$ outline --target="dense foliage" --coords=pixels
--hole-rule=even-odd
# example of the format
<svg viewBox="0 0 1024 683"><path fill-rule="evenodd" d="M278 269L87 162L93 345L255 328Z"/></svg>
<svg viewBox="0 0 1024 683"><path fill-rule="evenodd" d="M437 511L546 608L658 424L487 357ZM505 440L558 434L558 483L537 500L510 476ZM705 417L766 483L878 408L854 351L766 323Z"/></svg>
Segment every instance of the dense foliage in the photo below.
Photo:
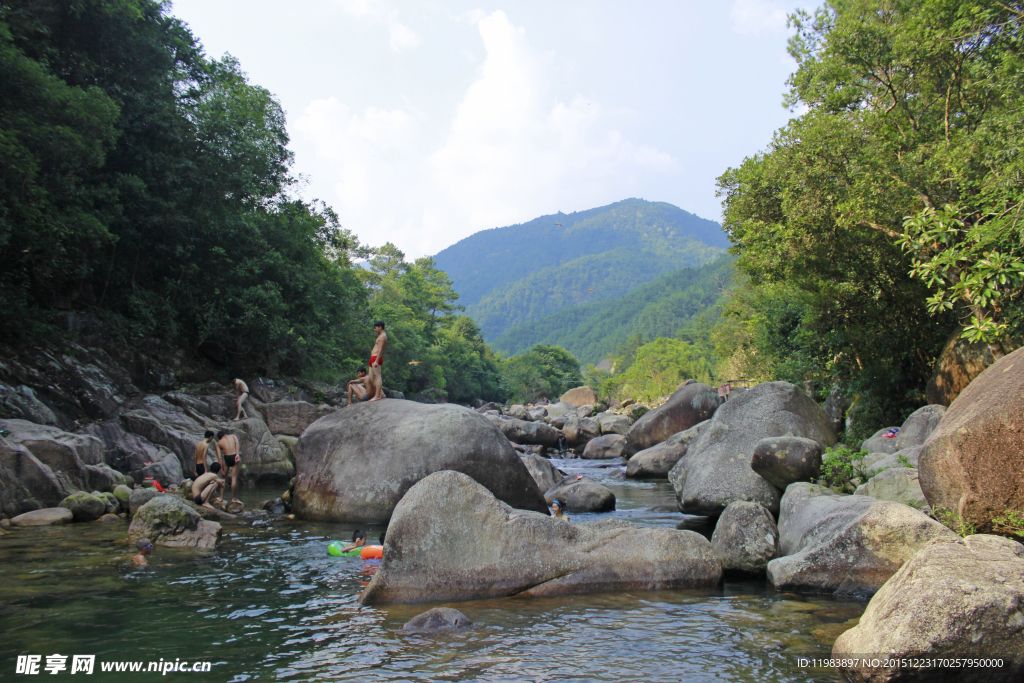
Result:
<svg viewBox="0 0 1024 683"><path fill-rule="evenodd" d="M605 207L574 213L540 217L525 224L478 232L434 256L440 268L449 273L469 313L479 322L486 338L492 340L514 326L533 321L574 306L620 297L663 273L689 266L698 266L716 258L727 243L718 224L697 217L669 204L630 199Z"/></svg>
<svg viewBox="0 0 1024 683"><path fill-rule="evenodd" d="M505 360L502 374L502 380L509 399L518 402L530 402L545 398L555 400L568 390L582 385L582 377L577 359L564 349L554 345L538 344L525 353Z"/></svg>
<svg viewBox="0 0 1024 683"><path fill-rule="evenodd" d="M573 307L511 329L494 341L494 347L509 354L520 353L537 343L552 343L567 349L584 363L597 364L638 332L648 339L659 337L671 337L716 303L730 283L732 276L732 258L724 256L711 263L698 268L686 268L667 273L619 298Z"/></svg>
<svg viewBox="0 0 1024 683"><path fill-rule="evenodd" d="M790 80L789 104L807 109L776 135L768 149L720 177L726 228L749 284L741 297L747 336L735 342L753 360L750 373L808 384L823 394L837 383L856 398L864 432L880 424L897 423L923 401L923 389L944 340L960 321L969 335L989 342L998 356L1008 333L1019 332L1024 224L1016 220L1024 197L1020 169L1024 116L1022 106L1021 3L948 0L830 0L812 16L799 12L791 18L798 30L789 47L799 67Z"/></svg>

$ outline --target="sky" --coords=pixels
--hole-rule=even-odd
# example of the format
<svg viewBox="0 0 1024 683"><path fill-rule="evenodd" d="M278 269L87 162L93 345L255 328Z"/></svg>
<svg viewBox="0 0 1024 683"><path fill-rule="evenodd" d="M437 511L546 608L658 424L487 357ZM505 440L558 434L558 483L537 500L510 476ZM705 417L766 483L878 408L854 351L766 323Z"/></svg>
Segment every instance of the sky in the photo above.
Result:
<svg viewBox="0 0 1024 683"><path fill-rule="evenodd" d="M668 202L704 218L722 220L715 178L764 148L793 114L782 106L786 80L796 64L786 53L788 12L817 4L790 0L608 0L510 1L438 0L174 0L171 13L187 22L212 58L228 53L239 59L251 82L271 91L286 111L299 197L325 201L361 242L375 247L391 241L411 259L432 254L480 230L526 222L541 215L589 209L632 197Z"/></svg>

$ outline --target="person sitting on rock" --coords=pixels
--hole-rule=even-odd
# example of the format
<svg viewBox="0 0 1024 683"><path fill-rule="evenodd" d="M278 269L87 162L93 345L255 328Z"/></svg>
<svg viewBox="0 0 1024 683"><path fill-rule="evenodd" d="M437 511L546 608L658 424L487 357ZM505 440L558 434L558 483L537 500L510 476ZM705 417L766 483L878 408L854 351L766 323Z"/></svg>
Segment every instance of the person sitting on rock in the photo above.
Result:
<svg viewBox="0 0 1024 683"><path fill-rule="evenodd" d="M212 509L216 509L208 502L216 489L222 491L226 483L218 476L221 468L219 462L215 462L210 465L210 471L196 478L192 485L191 489L192 499L194 503ZM219 496L214 500L221 502L221 497Z"/></svg>
<svg viewBox="0 0 1024 683"><path fill-rule="evenodd" d="M218 454L223 453L223 463L222 468L225 474L225 480L230 473L230 481L232 492L232 503L240 503L237 497L237 476L240 463L240 446L238 438L233 434L229 434L222 430L217 433Z"/></svg>
<svg viewBox="0 0 1024 683"><path fill-rule="evenodd" d="M200 441L196 446L195 453L195 477L197 478L206 473L210 454L209 450L212 445L216 452L216 458L218 462L222 460L219 446L216 443L215 432L207 430L204 435L204 439Z"/></svg>
<svg viewBox="0 0 1024 683"><path fill-rule="evenodd" d="M146 566L147 564L146 556L152 552L153 545L149 538L142 537L136 541L136 545L138 552L133 558L133 563L138 566Z"/></svg>
<svg viewBox="0 0 1024 683"><path fill-rule="evenodd" d="M353 535L352 541L353 542L340 551L344 553L364 546L366 541L366 533L360 530L356 530Z"/></svg>
<svg viewBox="0 0 1024 683"><path fill-rule="evenodd" d="M368 397L367 388L366 388L370 381L365 368L361 367L357 371L357 378L348 382L347 387L349 405L367 400Z"/></svg>
<svg viewBox="0 0 1024 683"><path fill-rule="evenodd" d="M552 501L551 506L552 512L552 516L557 519L560 519L566 521L570 521L568 516L564 515L564 505L561 501L556 499Z"/></svg>

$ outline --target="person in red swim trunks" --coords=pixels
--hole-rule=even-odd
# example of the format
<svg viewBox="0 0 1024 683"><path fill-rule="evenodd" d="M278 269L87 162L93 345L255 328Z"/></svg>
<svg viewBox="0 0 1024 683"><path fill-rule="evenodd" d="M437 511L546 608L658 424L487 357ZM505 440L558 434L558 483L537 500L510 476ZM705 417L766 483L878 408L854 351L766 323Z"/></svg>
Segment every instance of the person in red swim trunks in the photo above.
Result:
<svg viewBox="0 0 1024 683"><path fill-rule="evenodd" d="M367 393L372 395L371 402L377 401L385 398L383 391L381 369L383 354L387 344L387 336L385 332L385 323L381 321L374 322L374 331L376 335L376 339L371 354L369 365L369 375L368 373L369 384Z"/></svg>

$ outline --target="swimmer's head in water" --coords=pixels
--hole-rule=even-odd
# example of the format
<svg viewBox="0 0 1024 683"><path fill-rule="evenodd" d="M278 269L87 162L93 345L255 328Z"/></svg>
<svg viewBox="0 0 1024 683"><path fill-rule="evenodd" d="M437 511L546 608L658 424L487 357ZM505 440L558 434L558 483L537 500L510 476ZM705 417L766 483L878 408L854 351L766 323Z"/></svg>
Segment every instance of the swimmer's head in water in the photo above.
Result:
<svg viewBox="0 0 1024 683"><path fill-rule="evenodd" d="M353 535L352 540L353 542L357 542L359 540L367 538L365 532L360 530L356 530Z"/></svg>
<svg viewBox="0 0 1024 683"><path fill-rule="evenodd" d="M219 472L221 468L220 463L218 462L214 462L209 466L210 472L211 472L215 474Z"/></svg>
<svg viewBox="0 0 1024 683"><path fill-rule="evenodd" d="M137 549L141 552L152 548L152 542L147 537L143 537L136 540L136 545Z"/></svg>
<svg viewBox="0 0 1024 683"><path fill-rule="evenodd" d="M552 507L556 509L557 510L562 510L563 506L562 502L556 499L552 501Z"/></svg>

